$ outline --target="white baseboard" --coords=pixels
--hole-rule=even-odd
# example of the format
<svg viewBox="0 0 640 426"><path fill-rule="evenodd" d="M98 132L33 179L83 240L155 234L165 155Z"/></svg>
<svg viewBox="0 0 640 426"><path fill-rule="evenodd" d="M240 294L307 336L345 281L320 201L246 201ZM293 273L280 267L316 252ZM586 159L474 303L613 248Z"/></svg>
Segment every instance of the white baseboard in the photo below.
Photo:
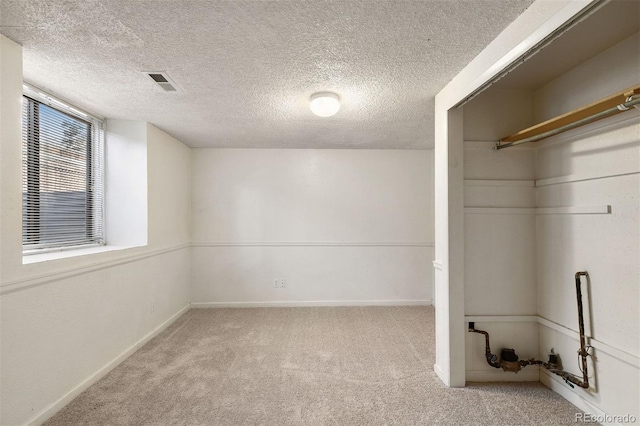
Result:
<svg viewBox="0 0 640 426"><path fill-rule="evenodd" d="M569 386L565 384L563 380L553 374L541 369L540 374L540 382L552 390L560 395L581 410L592 415L606 418L607 414L603 411L583 398L572 390ZM621 425L618 423L610 422L606 425Z"/></svg>
<svg viewBox="0 0 640 426"><path fill-rule="evenodd" d="M187 305L123 352L94 373L66 394L56 401L25 422L24 425L34 426L42 424L65 406L81 393L99 380L144 345L164 330L186 312L191 308Z"/></svg>
<svg viewBox="0 0 640 426"><path fill-rule="evenodd" d="M507 372L501 370L495 369L495 371L480 370L466 371L466 381L469 382L536 382L540 380L539 366L528 366L517 373Z"/></svg>
<svg viewBox="0 0 640 426"><path fill-rule="evenodd" d="M446 386L449 386L450 382L448 376L440 365L436 364L434 364L434 371L436 374L440 379Z"/></svg>
<svg viewBox="0 0 640 426"><path fill-rule="evenodd" d="M248 308L271 307L322 307L375 306L432 306L432 301L428 299L422 300L330 300L308 301L300 301L244 302L192 302L190 307L195 309L216 308Z"/></svg>

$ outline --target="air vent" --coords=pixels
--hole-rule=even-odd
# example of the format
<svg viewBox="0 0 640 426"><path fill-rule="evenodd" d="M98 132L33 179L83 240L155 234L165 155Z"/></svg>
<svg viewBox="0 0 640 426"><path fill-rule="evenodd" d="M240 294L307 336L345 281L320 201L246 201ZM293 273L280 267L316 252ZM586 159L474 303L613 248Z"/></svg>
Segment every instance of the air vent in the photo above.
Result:
<svg viewBox="0 0 640 426"><path fill-rule="evenodd" d="M178 88L176 84L171 80L165 72L157 72L153 71L151 72L143 72L147 75L161 88L166 92L177 92Z"/></svg>

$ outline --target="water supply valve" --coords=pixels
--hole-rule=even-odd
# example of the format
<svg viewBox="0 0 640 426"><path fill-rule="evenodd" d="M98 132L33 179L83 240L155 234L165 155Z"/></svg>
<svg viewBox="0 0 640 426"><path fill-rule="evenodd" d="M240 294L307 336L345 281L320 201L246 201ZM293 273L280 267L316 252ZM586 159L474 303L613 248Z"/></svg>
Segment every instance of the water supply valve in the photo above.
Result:
<svg viewBox="0 0 640 426"><path fill-rule="evenodd" d="M519 362L518 363L519 358L514 349L506 348L502 348L500 358L501 358L500 365L504 371L508 371L516 373L521 370L521 366Z"/></svg>

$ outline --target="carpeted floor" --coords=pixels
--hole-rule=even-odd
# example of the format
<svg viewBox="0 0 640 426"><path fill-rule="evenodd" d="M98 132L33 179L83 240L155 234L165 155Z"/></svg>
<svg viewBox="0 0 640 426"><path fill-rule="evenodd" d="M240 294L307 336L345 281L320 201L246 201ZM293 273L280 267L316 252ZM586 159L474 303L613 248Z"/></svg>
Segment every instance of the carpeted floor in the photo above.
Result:
<svg viewBox="0 0 640 426"><path fill-rule="evenodd" d="M45 424L49 426L58 425L392 425L574 425L577 408L539 383L473 384L461 389L446 388L434 374L434 311L432 307L355 307L351 308L273 308L192 310L78 397Z"/></svg>

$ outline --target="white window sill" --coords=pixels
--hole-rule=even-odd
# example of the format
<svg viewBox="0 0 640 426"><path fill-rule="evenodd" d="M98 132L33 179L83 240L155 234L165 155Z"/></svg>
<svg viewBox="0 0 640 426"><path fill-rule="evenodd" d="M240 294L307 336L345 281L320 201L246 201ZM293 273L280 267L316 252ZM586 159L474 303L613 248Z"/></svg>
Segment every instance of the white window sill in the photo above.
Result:
<svg viewBox="0 0 640 426"><path fill-rule="evenodd" d="M22 264L32 264L42 262L76 257L121 250L132 248L137 246L125 246L103 245L86 247L41 253L34 252L26 254L23 254L22 260Z"/></svg>

